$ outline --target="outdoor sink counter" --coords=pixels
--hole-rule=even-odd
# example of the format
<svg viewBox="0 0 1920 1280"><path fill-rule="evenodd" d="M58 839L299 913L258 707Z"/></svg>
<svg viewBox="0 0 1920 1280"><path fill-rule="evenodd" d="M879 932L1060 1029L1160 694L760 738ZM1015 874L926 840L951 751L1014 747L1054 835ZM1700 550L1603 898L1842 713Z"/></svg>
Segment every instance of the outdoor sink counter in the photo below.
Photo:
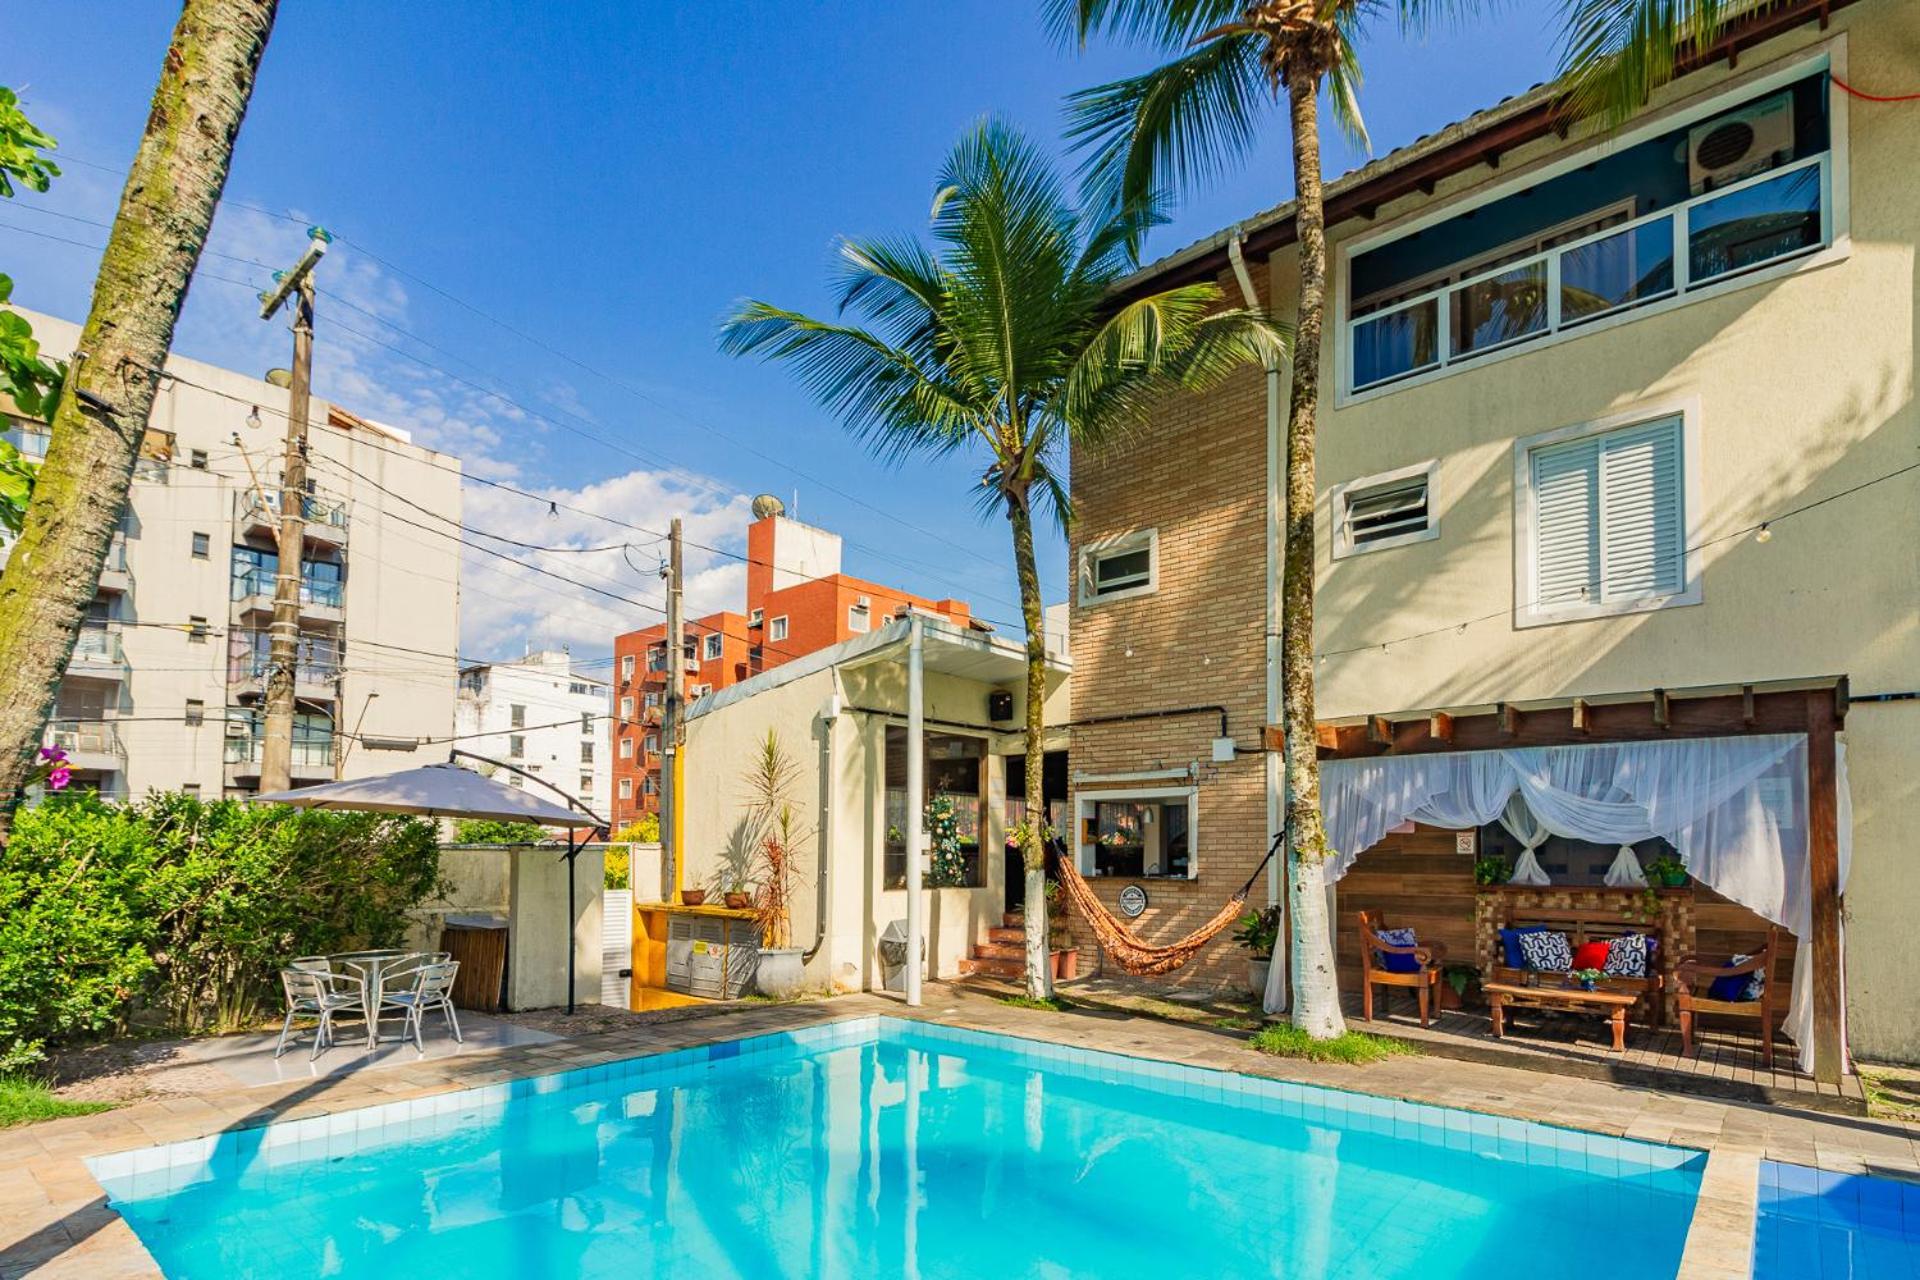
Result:
<svg viewBox="0 0 1920 1280"><path fill-rule="evenodd" d="M463 1275L637 1275L687 1267L715 1277L798 1271L816 1275L1474 1276L1517 1256L1609 1257L1612 1274L1646 1278L1677 1275L1707 1155L1692 1149L933 1024L871 1016L92 1159L89 1166L168 1276L441 1274L457 1258Z"/></svg>

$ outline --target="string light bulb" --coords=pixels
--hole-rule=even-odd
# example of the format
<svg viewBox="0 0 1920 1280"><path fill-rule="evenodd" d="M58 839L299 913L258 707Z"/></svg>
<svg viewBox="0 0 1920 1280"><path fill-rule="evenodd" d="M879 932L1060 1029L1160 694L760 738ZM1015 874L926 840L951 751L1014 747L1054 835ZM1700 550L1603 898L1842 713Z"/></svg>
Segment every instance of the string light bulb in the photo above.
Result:
<svg viewBox="0 0 1920 1280"><path fill-rule="evenodd" d="M1770 542L1773 537L1769 522L1762 522L1755 534L1755 542L1763 544Z"/></svg>
<svg viewBox="0 0 1920 1280"><path fill-rule="evenodd" d="M557 521L559 518L559 513L557 501L550 500L549 505L549 510L546 517L551 521Z"/></svg>
<svg viewBox="0 0 1920 1280"><path fill-rule="evenodd" d="M262 419L258 405L253 405L246 419L247 428L258 430L262 425Z"/></svg>

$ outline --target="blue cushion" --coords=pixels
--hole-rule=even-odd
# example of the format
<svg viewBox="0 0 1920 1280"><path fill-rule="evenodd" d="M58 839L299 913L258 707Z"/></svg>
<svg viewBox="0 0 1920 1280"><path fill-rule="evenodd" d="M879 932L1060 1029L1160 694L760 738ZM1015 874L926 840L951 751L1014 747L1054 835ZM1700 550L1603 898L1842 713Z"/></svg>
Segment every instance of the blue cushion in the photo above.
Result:
<svg viewBox="0 0 1920 1280"><path fill-rule="evenodd" d="M1417 973L1421 966L1414 955L1375 951L1375 958L1381 968L1389 972L1402 973ZM1395 946L1417 946L1415 931L1411 928L1377 930L1376 937L1380 942Z"/></svg>
<svg viewBox="0 0 1920 1280"><path fill-rule="evenodd" d="M1717 977L1709 984L1708 999L1731 1002L1759 1000L1764 991L1765 980L1763 972L1757 971L1751 974L1739 974ZM1753 957L1743 954L1737 954L1731 957L1731 964L1742 964Z"/></svg>
<svg viewBox="0 0 1920 1280"><path fill-rule="evenodd" d="M1518 939L1521 934L1545 932L1548 926L1541 925L1516 928L1504 928L1499 931L1505 967L1518 969L1526 967L1525 960L1521 952Z"/></svg>

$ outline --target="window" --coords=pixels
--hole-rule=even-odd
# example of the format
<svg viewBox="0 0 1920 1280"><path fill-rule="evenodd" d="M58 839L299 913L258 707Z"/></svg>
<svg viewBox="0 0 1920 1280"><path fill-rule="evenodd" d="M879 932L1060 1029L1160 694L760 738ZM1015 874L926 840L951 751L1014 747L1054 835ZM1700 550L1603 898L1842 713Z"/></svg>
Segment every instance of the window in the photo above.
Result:
<svg viewBox="0 0 1920 1280"><path fill-rule="evenodd" d="M583 795L587 795L591 793L593 788L593 776L582 774L579 779L579 793Z"/></svg>
<svg viewBox="0 0 1920 1280"><path fill-rule="evenodd" d="M1699 602L1700 589L1688 559L1688 414L1683 412L1650 420L1575 428L1516 443L1517 526L1516 623L1528 625Z"/></svg>
<svg viewBox="0 0 1920 1280"><path fill-rule="evenodd" d="M634 740L630 737L621 737L619 744L619 755L621 759L632 759L634 755Z"/></svg>
<svg viewBox="0 0 1920 1280"><path fill-rule="evenodd" d="M848 631L855 633L868 633L871 628L871 606L865 603L857 603L849 607L847 617Z"/></svg>
<svg viewBox="0 0 1920 1280"><path fill-rule="evenodd" d="M1196 878L1197 792L1189 787L1118 792L1083 792L1075 798L1078 817L1076 852L1079 867L1086 875L1137 878Z"/></svg>
<svg viewBox="0 0 1920 1280"><path fill-rule="evenodd" d="M1143 530L1090 543L1081 551L1080 598L1083 604L1148 594L1155 590L1157 582L1157 530Z"/></svg>
<svg viewBox="0 0 1920 1280"><path fill-rule="evenodd" d="M584 764L592 764L594 757L594 744L590 742L581 742L580 747L580 762Z"/></svg>
<svg viewBox="0 0 1920 1280"><path fill-rule="evenodd" d="M635 655L623 655L620 660L620 676L623 681L630 681L634 673L635 667Z"/></svg>
<svg viewBox="0 0 1920 1280"><path fill-rule="evenodd" d="M706 635L704 642L704 659L710 661L719 659L723 656L724 642L724 635L717 633Z"/></svg>
<svg viewBox="0 0 1920 1280"><path fill-rule="evenodd" d="M658 785L656 777L649 773L642 781L642 794L649 796L657 795Z"/></svg>
<svg viewBox="0 0 1920 1280"><path fill-rule="evenodd" d="M511 759L520 759L525 757L525 736L520 734L511 734L508 740L508 754Z"/></svg>
<svg viewBox="0 0 1920 1280"><path fill-rule="evenodd" d="M189 643L206 644L211 634L207 618L196 615L189 615L188 639Z"/></svg>
<svg viewBox="0 0 1920 1280"><path fill-rule="evenodd" d="M692 686L687 694L691 698L696 699L712 693L714 686L710 683L700 683Z"/></svg>
<svg viewBox="0 0 1920 1280"><path fill-rule="evenodd" d="M750 628L758 628L763 625L764 611L760 609L755 609L750 612L748 624Z"/></svg>
<svg viewBox="0 0 1920 1280"><path fill-rule="evenodd" d="M205 723L205 701L198 699L187 699L185 704L184 721L187 726L199 726Z"/></svg>
<svg viewBox="0 0 1920 1280"><path fill-rule="evenodd" d="M205 560L210 558L210 535L203 532L192 532L191 537L191 554L193 558Z"/></svg>
<svg viewBox="0 0 1920 1280"><path fill-rule="evenodd" d="M664 671L666 667L666 648L664 644L650 646L647 652L647 670L652 671Z"/></svg>
<svg viewBox="0 0 1920 1280"><path fill-rule="evenodd" d="M1427 463L1337 486L1331 495L1334 524L1333 558L1437 538L1439 531L1433 508L1431 479L1434 462Z"/></svg>
<svg viewBox="0 0 1920 1280"><path fill-rule="evenodd" d="M522 704L510 704L510 727L517 729L525 727L526 719L526 707Z"/></svg>
<svg viewBox="0 0 1920 1280"><path fill-rule="evenodd" d="M509 774L506 780L509 786L516 788L524 788L524 782L521 776L517 774Z"/></svg>
<svg viewBox="0 0 1920 1280"><path fill-rule="evenodd" d="M581 712L581 718L580 729L583 734L592 734L594 730L596 717L592 712Z"/></svg>
<svg viewBox="0 0 1920 1280"><path fill-rule="evenodd" d="M980 841L985 826L984 739L928 732L924 737L924 786L929 810L950 808L954 821L954 836L948 849L934 845L922 867L923 883L932 888L981 886ZM886 816L884 882L887 889L905 887L907 802L906 779L908 736L905 727L893 725L886 728L885 779ZM922 828L932 835L932 823Z"/></svg>
<svg viewBox="0 0 1920 1280"><path fill-rule="evenodd" d="M197 783L184 783L181 789L184 794L198 798L201 793L201 784Z"/></svg>
<svg viewBox="0 0 1920 1280"><path fill-rule="evenodd" d="M1748 271L1782 264L1834 244L1844 235L1834 198L1839 138L1825 71L1805 64L1759 85L1611 135L1588 150L1570 150L1512 186L1469 203L1455 203L1356 243L1342 258L1342 394L1380 389L1650 306L1670 307Z"/></svg>
<svg viewBox="0 0 1920 1280"><path fill-rule="evenodd" d="M767 631L767 638L770 643L778 643L787 639L789 630L789 620L787 616L781 615L773 618L769 621Z"/></svg>
<svg viewBox="0 0 1920 1280"><path fill-rule="evenodd" d="M647 691L642 696L642 703L643 707L650 710L660 708L662 694L657 691Z"/></svg>
<svg viewBox="0 0 1920 1280"><path fill-rule="evenodd" d="M633 779L629 777L621 777L618 782L618 794L620 799L627 800L631 799L633 795Z"/></svg>
<svg viewBox="0 0 1920 1280"><path fill-rule="evenodd" d="M660 736L656 733L649 733L644 737L645 749L650 755L658 752L660 747Z"/></svg>
<svg viewBox="0 0 1920 1280"><path fill-rule="evenodd" d="M620 719L625 720L631 720L634 714L635 700L630 694L620 697L619 704Z"/></svg>
<svg viewBox="0 0 1920 1280"><path fill-rule="evenodd" d="M189 457L189 464L193 469L206 470L208 466L208 453L202 449L191 449Z"/></svg>
<svg viewBox="0 0 1920 1280"><path fill-rule="evenodd" d="M588 695L591 691L590 686L586 683L581 681L571 681L568 685L568 692L572 695Z"/></svg>

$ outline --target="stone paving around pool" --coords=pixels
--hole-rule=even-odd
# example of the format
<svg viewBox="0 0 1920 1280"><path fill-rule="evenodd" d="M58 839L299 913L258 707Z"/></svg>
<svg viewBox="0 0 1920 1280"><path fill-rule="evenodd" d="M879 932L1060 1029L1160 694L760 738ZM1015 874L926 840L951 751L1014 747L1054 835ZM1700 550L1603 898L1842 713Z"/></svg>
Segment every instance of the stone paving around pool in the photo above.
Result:
<svg viewBox="0 0 1920 1280"><path fill-rule="evenodd" d="M1920 1180L1920 1125L1848 1119L1675 1096L1600 1082L1429 1057L1403 1058L1360 1068L1271 1058L1247 1049L1243 1034L1096 1010L1050 1012L1010 1007L975 992L930 984L922 1010L907 1010L898 1000L865 994L786 1005L744 1005L687 1016L661 1014L597 1034L385 1066L378 1070L154 1100L95 1115L0 1131L0 1280L111 1280L160 1274L82 1163L90 1156L446 1092L844 1018L882 1013L1127 1054L1504 1115L1626 1137L1702 1148L1711 1152L1681 1271L1684 1280L1723 1280L1750 1274L1760 1160L1767 1159L1831 1170Z"/></svg>

